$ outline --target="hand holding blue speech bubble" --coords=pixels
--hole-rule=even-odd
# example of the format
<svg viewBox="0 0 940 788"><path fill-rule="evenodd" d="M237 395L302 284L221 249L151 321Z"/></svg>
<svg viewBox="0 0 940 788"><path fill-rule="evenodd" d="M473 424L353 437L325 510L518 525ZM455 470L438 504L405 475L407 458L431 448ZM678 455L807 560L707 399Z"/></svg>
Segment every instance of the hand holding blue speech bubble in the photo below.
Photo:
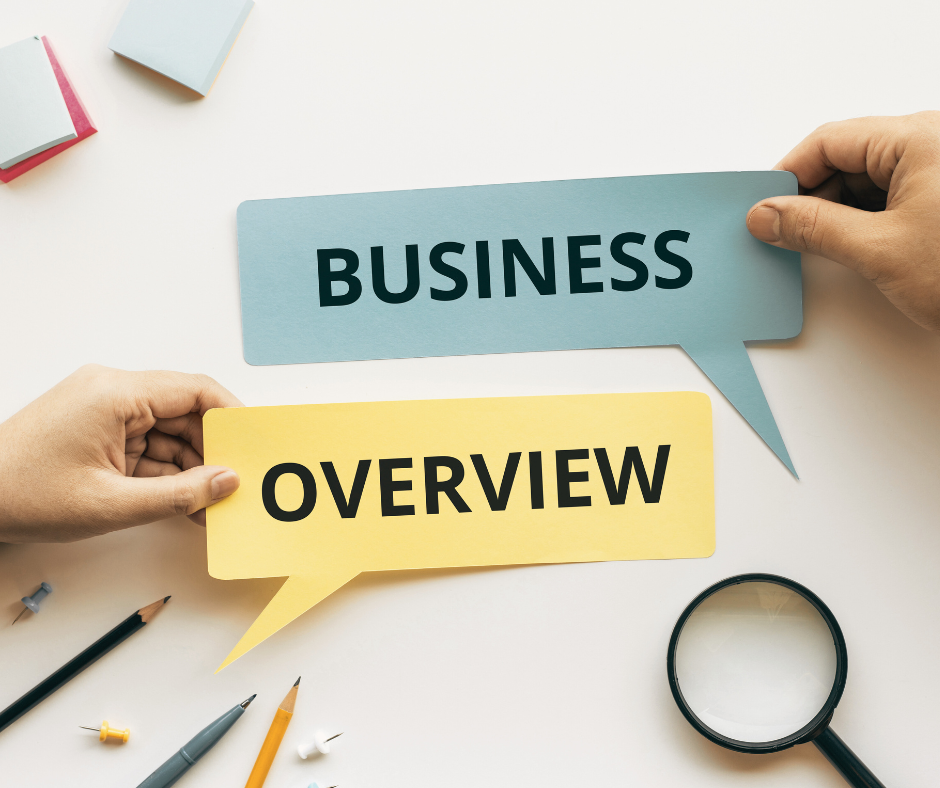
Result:
<svg viewBox="0 0 940 788"><path fill-rule="evenodd" d="M802 327L802 284L799 254L763 244L749 234L744 223L748 209L763 198L797 194L797 180L790 172L766 172L685 174L511 184L250 201L238 208L238 239L245 360L254 365L390 358L680 344L794 474L795 469L742 342L793 338Z"/></svg>

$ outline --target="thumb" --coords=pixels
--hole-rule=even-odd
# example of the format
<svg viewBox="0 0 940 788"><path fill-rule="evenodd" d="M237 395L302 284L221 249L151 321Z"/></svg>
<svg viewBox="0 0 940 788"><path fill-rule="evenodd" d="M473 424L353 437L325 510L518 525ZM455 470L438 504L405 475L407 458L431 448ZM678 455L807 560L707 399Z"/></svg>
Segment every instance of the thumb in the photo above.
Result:
<svg viewBox="0 0 940 788"><path fill-rule="evenodd" d="M812 196L785 196L764 200L751 208L746 219L748 229L754 237L777 247L819 255L842 264L871 278L878 276L878 250L885 248L886 220L884 213L876 214Z"/></svg>
<svg viewBox="0 0 940 788"><path fill-rule="evenodd" d="M127 524L143 524L170 517L182 515L191 516L230 495L238 489L240 482L238 475L231 469L221 466L208 466L202 465L171 475L144 478L134 477L118 477L118 495L123 518Z"/></svg>

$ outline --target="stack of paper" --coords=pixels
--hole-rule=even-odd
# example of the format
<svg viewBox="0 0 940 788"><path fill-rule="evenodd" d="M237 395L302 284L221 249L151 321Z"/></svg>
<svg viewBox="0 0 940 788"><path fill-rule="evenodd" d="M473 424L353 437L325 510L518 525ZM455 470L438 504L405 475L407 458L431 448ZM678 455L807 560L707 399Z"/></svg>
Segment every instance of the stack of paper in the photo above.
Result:
<svg viewBox="0 0 940 788"><path fill-rule="evenodd" d="M74 139L77 135L50 61L40 37L33 37L0 49L0 110L2 117L0 124L0 168L7 169L28 158L67 140Z"/></svg>
<svg viewBox="0 0 940 788"><path fill-rule="evenodd" d="M0 48L0 180L8 182L96 131L46 39L37 36Z"/></svg>
<svg viewBox="0 0 940 788"><path fill-rule="evenodd" d="M158 72L204 96L209 92L254 4L253 0L131 0L109 44L109 48L116 53Z"/></svg>

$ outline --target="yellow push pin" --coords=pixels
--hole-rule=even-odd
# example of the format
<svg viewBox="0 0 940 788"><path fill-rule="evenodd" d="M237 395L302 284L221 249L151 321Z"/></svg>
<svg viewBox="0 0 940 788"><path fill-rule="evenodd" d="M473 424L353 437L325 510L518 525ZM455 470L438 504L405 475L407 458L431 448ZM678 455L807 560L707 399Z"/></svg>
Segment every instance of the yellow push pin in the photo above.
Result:
<svg viewBox="0 0 940 788"><path fill-rule="evenodd" d="M129 728L122 731L114 728L110 728L107 721L103 721L99 729L92 728L84 726L78 726L83 729L99 732L99 741L104 742L110 738L118 740L122 743L126 743L129 738Z"/></svg>

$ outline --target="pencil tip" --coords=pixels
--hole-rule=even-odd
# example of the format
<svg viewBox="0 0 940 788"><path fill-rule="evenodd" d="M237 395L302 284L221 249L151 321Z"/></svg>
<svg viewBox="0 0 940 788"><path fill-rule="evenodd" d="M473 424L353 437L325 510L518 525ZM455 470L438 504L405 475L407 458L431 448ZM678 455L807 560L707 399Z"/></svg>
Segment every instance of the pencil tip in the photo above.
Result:
<svg viewBox="0 0 940 788"><path fill-rule="evenodd" d="M257 694L254 694L240 704L238 705L241 705L243 709L247 708L250 703L257 697Z"/></svg>
<svg viewBox="0 0 940 788"><path fill-rule="evenodd" d="M170 595L159 599L137 611L144 623L149 623L152 618L163 608L167 600L170 599Z"/></svg>
<svg viewBox="0 0 940 788"><path fill-rule="evenodd" d="M163 599L164 604L168 601L171 597L172 596L168 595Z"/></svg>
<svg viewBox="0 0 940 788"><path fill-rule="evenodd" d="M293 686L296 687L298 686L301 680L301 679L300 675Z"/></svg>

